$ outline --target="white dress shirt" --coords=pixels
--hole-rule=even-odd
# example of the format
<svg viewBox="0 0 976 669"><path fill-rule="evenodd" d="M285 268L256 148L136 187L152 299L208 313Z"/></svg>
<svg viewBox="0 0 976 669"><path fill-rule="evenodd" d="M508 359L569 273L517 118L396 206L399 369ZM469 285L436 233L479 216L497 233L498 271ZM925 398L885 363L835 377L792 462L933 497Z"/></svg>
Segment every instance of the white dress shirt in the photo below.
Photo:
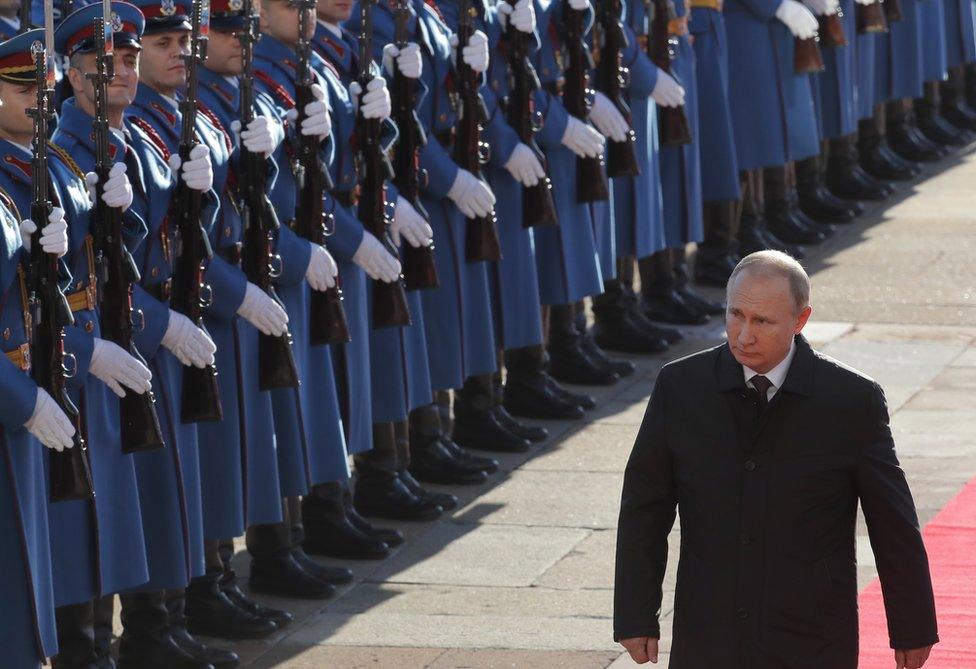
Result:
<svg viewBox="0 0 976 669"><path fill-rule="evenodd" d="M796 350L796 343L792 340L790 348L785 358L767 373L762 375L766 377L772 384L767 391L767 400L771 400L775 394L785 381L788 371ZM747 386L755 391L756 389L750 380L759 373L744 365L743 366L744 378Z"/></svg>

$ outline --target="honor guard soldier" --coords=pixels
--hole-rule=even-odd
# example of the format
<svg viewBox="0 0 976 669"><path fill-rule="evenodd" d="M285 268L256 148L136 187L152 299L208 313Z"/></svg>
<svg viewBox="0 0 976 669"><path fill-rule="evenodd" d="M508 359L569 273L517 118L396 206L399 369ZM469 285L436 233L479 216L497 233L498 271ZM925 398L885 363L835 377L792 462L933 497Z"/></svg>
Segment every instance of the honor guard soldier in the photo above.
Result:
<svg viewBox="0 0 976 669"><path fill-rule="evenodd" d="M83 417L94 493L94 498L51 503L49 510L55 601L58 607L58 632L61 652L54 665L64 667L79 666L94 654L107 654L107 646L95 651L93 624L93 602L97 598L141 585L148 577L134 465L135 456L125 452L121 437L119 398L129 393L140 394L150 390L151 373L144 364L104 336L100 324L100 268L94 263L98 251L93 240L93 208L83 171L66 151L49 143L48 179L52 198L67 219L70 244L64 260L73 278L65 293L76 325L88 335L89 345L74 356L84 373L76 373L69 392ZM0 83L0 100L5 111L0 147L5 157L0 172L0 184L16 209L25 214L31 210L32 192L33 121L26 110L37 107L37 84L32 68L4 75ZM118 165L102 190L106 205L126 210L133 199L124 165ZM32 63L31 45L44 42L44 30L31 30L3 43L10 56ZM145 226L130 217L124 233L136 243L145 233Z"/></svg>
<svg viewBox="0 0 976 669"><path fill-rule="evenodd" d="M517 101L509 97L514 76L520 77L522 102L529 105L534 92L526 79L531 56L540 45L535 30L535 11L531 0L493 5L481 0L470 2L447 0L437 3L449 28L459 33L460 12L468 7L470 25L487 36L490 59L481 93L487 115L481 137L489 146L484 176L496 197L495 212L501 258L488 266L496 341L501 361L505 350L541 346L543 341L536 263L532 248L534 224L523 200L534 186L543 189L542 201L551 202L549 181L539 149L528 147L510 123L505 100ZM545 429L521 424L502 405L501 370L494 374L470 376L454 396L453 441L463 447L498 452L526 452L532 443L544 440L549 435ZM437 416L423 409L413 417L411 446L416 453L437 453L435 441L451 444ZM438 469L448 469L430 458L430 472L417 468L418 477L440 483ZM495 465L488 461L479 463L494 472ZM466 482L470 476L463 468L458 474ZM556 224L553 207L548 224Z"/></svg>
<svg viewBox="0 0 976 669"><path fill-rule="evenodd" d="M29 297L27 279L31 233L38 227L32 222L23 225L10 197L4 192L0 196L0 226L3 242L0 258L0 285L4 294L0 308L0 374L0 443L7 465L0 476L0 523L7 548L0 558L0 577L5 596L2 635L5 665L25 668L40 667L44 660L58 653L48 517L47 448L60 452L72 447L77 430L53 397L32 379ZM44 40L42 30L0 44L0 88L31 89L35 84L31 43ZM34 243L40 243L45 254L66 255L69 244L63 210L56 208ZM65 351L81 362L92 353L92 337L81 328L65 328ZM30 130L11 133L6 127L23 123L23 109L4 106L0 107L0 132L5 139L16 137L23 142L30 142ZM74 375L84 377L84 370L78 366Z"/></svg>
<svg viewBox="0 0 976 669"><path fill-rule="evenodd" d="M973 26L976 25L976 13L970 3L957 0L945 0L944 6L948 78L938 84L941 110L946 121L959 128L971 131L976 130L976 111L967 100L967 88L964 74L966 67L976 63L976 31Z"/></svg>
<svg viewBox="0 0 976 669"><path fill-rule="evenodd" d="M141 280L135 291L136 305L142 313L142 328L135 335L136 346L149 363L165 448L144 452L134 458L140 499L152 501L141 505L150 581L121 595L123 632L119 652L120 667L208 667L210 663L197 659L177 614L171 626L165 590L182 590L191 578L204 572L200 491L196 426L183 420L183 386L184 364L203 369L214 362L215 345L208 335L186 316L170 308L176 263L174 231L169 223L177 179L202 196L207 205L201 213L199 225L211 227L217 200L208 194L213 178L209 158L198 150L173 172L164 142L149 126L123 117L136 95L140 36L144 27L143 15L133 4L112 2L110 18L114 42L112 83L107 88L107 120L112 132L107 152L122 159L137 180L129 216L138 216L148 229L146 239L131 252ZM75 97L64 101L54 141L77 161L82 170L92 170L98 157L94 143L96 102L93 81L99 70L93 24L103 16L101 4L81 8L66 18L56 32L57 52L69 58L68 78ZM102 620L111 620L110 608L100 613Z"/></svg>

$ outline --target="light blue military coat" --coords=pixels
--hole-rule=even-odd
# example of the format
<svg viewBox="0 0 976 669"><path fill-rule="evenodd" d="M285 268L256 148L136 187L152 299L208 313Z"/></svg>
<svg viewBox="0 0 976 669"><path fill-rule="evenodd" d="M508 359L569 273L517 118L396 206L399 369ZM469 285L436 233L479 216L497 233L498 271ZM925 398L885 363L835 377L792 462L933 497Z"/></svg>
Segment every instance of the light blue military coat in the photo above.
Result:
<svg viewBox="0 0 976 669"><path fill-rule="evenodd" d="M308 312L311 291L304 277L311 251L308 242L296 236L287 226L295 217L297 186L290 165L291 145L287 139L274 155L279 169L271 197L283 227L279 234L279 253L282 257L284 269L278 279L279 293L289 315L289 328L293 337L293 347L302 383L301 388L272 391L278 448L282 494L288 496L304 494L311 485L347 478L346 445L337 392L337 374L330 346L310 346ZM284 111L294 106L295 57L293 50L268 35L263 35L256 46L254 67L258 75L257 82ZM346 311L355 329L355 319L361 317L355 302L355 280L342 286L354 294L347 300ZM331 161L332 137L323 144L322 161ZM326 212L334 210L331 198L326 198ZM288 130L294 138L294 127Z"/></svg>
<svg viewBox="0 0 976 669"><path fill-rule="evenodd" d="M419 291L407 292L407 301L411 316L411 324L407 326L374 328L370 325L368 332L372 423L405 421L409 411L432 401L432 394L424 325L423 309ZM345 88L358 77L359 57L359 43L355 34L343 29L341 37L331 32L323 23L318 22L313 43L318 54L334 68ZM339 182L338 191L348 191L357 180L350 137L346 137L344 147L338 151L341 158L333 164L333 171ZM387 183L388 215L393 216L397 194L391 183ZM372 281L366 280L367 317L372 321ZM362 226L348 226L356 234L348 235L347 245L361 241ZM344 119L343 128L347 133L355 122L355 117ZM359 371L346 369L350 373L363 374ZM363 450L360 442L358 450Z"/></svg>
<svg viewBox="0 0 976 669"><path fill-rule="evenodd" d="M787 27L774 16L781 0L728 0L723 7L729 44L730 99L738 160L740 170L777 166L819 154L819 145L814 108L808 75L794 73L794 37Z"/></svg>
<svg viewBox="0 0 976 669"><path fill-rule="evenodd" d="M924 76L921 31L921 4L928 0L903 0L901 4L904 17L902 21L890 24L889 33L875 35L874 97L876 102L918 97L922 96Z"/></svg>
<svg viewBox="0 0 976 669"><path fill-rule="evenodd" d="M924 0L919 4L920 20L920 39L922 47L922 59L923 79L926 82L945 80L948 64L946 49L946 20L943 0Z"/></svg>
<svg viewBox="0 0 976 669"><path fill-rule="evenodd" d="M427 349L433 354L429 356L431 386L435 391L461 387L468 376L490 373L496 369L496 348L493 332L486 262L468 263L465 259L466 222L464 218L447 196L459 169L440 140L457 122L451 98L454 82L450 30L441 19L436 9L419 0L412 0L413 15L408 25L410 40L419 43L423 60L423 74L417 85L417 114L427 133L427 144L420 153L420 168L427 171L427 180L422 186L422 204L429 213L435 241L434 256L440 282L439 288L421 291ZM384 45L394 40L394 19L388 0L374 7L374 58L379 59ZM353 16L346 26L354 33L358 30L359 8L354 5Z"/></svg>
<svg viewBox="0 0 976 669"><path fill-rule="evenodd" d="M976 8L971 0L945 0L943 7L945 20L945 41L947 65L953 67L976 62Z"/></svg>
<svg viewBox="0 0 976 669"><path fill-rule="evenodd" d="M856 84L856 28L854 0L841 0L840 6L843 14L841 20L848 42L846 46L821 49L825 67L825 71L811 75L811 83L816 105L820 135L822 139L832 139L846 136L856 132L858 119L857 106L857 97L859 93Z"/></svg>
<svg viewBox="0 0 976 669"><path fill-rule="evenodd" d="M93 514L89 500L73 500L49 505L50 534L52 545L55 602L58 606L78 603L144 583L148 577L133 456L121 453L119 403L115 395L95 376L77 373L69 386L70 395L83 414L95 493ZM89 265L88 246L90 202L81 170L67 152L51 149L48 161L53 202L65 210L69 228L69 251L64 260L73 277L65 292L72 293L88 288L95 268ZM4 157L0 172L0 186L8 193L22 218L29 217L31 199L30 154L24 149L6 141L0 141L0 153ZM85 308L74 312L76 327L88 334L87 344L74 353L80 370L88 370L95 338L100 336L98 310ZM128 241L138 241L145 234L145 225L129 216L127 222Z"/></svg>

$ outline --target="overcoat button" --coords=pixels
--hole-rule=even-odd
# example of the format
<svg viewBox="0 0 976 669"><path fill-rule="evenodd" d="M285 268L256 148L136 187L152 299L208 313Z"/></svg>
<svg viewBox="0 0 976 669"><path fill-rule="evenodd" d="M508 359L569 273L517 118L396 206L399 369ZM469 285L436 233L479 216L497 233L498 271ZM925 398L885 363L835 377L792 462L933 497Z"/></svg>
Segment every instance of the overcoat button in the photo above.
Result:
<svg viewBox="0 0 976 669"><path fill-rule="evenodd" d="M10 336L11 336L11 332L10 328L4 328L2 335L4 340L9 340Z"/></svg>
<svg viewBox="0 0 976 669"><path fill-rule="evenodd" d="M749 614L749 612L744 608L739 608L737 611L737 615L739 619L744 620L748 618Z"/></svg>
<svg viewBox="0 0 976 669"><path fill-rule="evenodd" d="M87 321L84 326L85 331L89 333L93 332L94 328L94 322L92 321Z"/></svg>
<svg viewBox="0 0 976 669"><path fill-rule="evenodd" d="M757 465L756 465L755 461L749 460L745 462L744 467L747 472L751 472L755 470Z"/></svg>

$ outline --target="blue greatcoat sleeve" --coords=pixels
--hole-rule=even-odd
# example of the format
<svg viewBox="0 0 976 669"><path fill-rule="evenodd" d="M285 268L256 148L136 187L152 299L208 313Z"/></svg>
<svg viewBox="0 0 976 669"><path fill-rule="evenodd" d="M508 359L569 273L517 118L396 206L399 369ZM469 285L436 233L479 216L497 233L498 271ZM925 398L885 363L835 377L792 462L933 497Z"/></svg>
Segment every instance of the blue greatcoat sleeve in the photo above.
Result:
<svg viewBox="0 0 976 669"><path fill-rule="evenodd" d="M419 164L421 168L427 171L428 179L423 189L426 193L437 199L442 199L446 197L455 180L460 168L455 163L434 135L430 133L427 138L427 143L419 153Z"/></svg>
<svg viewBox="0 0 976 669"><path fill-rule="evenodd" d="M311 247L308 241L298 236L288 227L283 225L278 229L277 242L277 252L281 259L281 272L275 281L279 286L295 285L304 280L311 254Z"/></svg>
<svg viewBox="0 0 976 669"><path fill-rule="evenodd" d="M625 24L624 28L628 43L623 55L623 65L629 69L630 78L628 92L632 97L647 97L654 91L659 75L659 70L650 60L646 54L637 43L636 35L630 26Z"/></svg>
<svg viewBox="0 0 976 669"><path fill-rule="evenodd" d="M169 324L169 308L145 291L141 285L136 284L133 288L133 304L135 309L142 312L143 327L134 332L134 343L141 354L148 360L154 357L161 343Z"/></svg>
<svg viewBox="0 0 976 669"><path fill-rule="evenodd" d="M782 0L738 0L743 5L760 20L766 22L774 19L776 11L782 3Z"/></svg>
<svg viewBox="0 0 976 669"><path fill-rule="evenodd" d="M6 428L12 430L19 429L32 415L35 407L37 394L37 386L31 378L19 369L4 355L0 355L0 396L4 397L0 405L0 423Z"/></svg>
<svg viewBox="0 0 976 669"><path fill-rule="evenodd" d="M64 344L65 352L73 356L76 364L74 375L69 380L69 386L76 388L83 387L87 379L94 347L94 336L80 327L74 326L69 326L64 329Z"/></svg>
<svg viewBox="0 0 976 669"><path fill-rule="evenodd" d="M331 212L335 217L335 231L326 241L327 248L338 258L350 260L357 251L365 233L362 223L345 208L337 206L333 197L329 194L326 199L326 210Z"/></svg>
<svg viewBox="0 0 976 669"><path fill-rule="evenodd" d="M481 87L481 91L488 114L488 121L484 130L484 138L491 146L490 165L497 168L502 168L511 156L513 151L520 141L518 135L509 125L498 103L498 99L491 87L486 85Z"/></svg>
<svg viewBox="0 0 976 669"><path fill-rule="evenodd" d="M543 124L536 137L541 146L559 146L569 121L569 115L562 103L556 96L543 88L535 92L536 107L542 115Z"/></svg>

